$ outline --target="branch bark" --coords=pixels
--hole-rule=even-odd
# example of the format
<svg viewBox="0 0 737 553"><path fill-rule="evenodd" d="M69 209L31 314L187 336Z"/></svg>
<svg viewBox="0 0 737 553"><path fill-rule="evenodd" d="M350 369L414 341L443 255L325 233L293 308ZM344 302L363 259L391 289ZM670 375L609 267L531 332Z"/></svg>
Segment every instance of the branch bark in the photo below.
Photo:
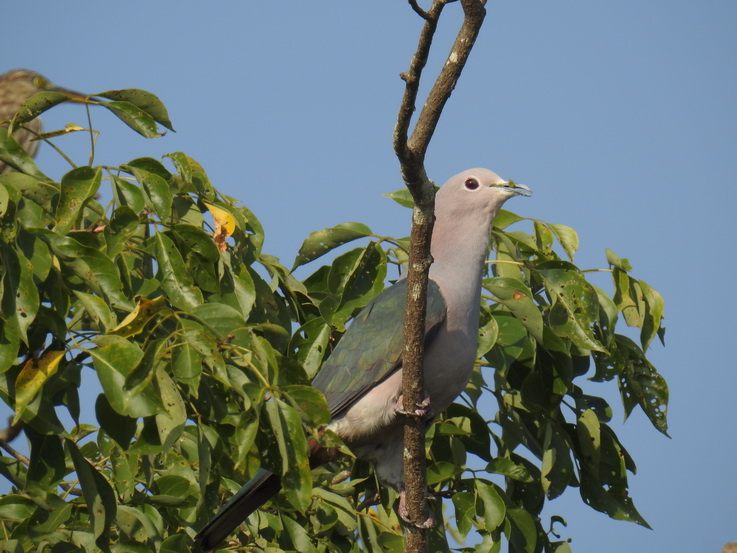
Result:
<svg viewBox="0 0 737 553"><path fill-rule="evenodd" d="M485 16L485 0L461 0L464 16L464 20L446 61L429 94L410 136L409 131L416 104L420 81L443 8L453 0L434 0L428 12L422 10L415 0L408 0L411 7L424 21L417 48L411 60L409 70L401 75L406 84L394 133L394 150L400 162L402 177L414 200L407 280L407 299L404 329L403 375L403 404L405 413L411 413L420 408L424 399L424 378L423 369L426 304L428 276L431 263L430 245L434 219L434 187L425 170L424 162L427 149L445 105L455 87L475 42ZM428 529L422 524L430 518L426 499L425 438L426 421L423 417L410 414L404 418L404 459L405 505L409 522L405 549L405 553L424 553L427 549Z"/></svg>

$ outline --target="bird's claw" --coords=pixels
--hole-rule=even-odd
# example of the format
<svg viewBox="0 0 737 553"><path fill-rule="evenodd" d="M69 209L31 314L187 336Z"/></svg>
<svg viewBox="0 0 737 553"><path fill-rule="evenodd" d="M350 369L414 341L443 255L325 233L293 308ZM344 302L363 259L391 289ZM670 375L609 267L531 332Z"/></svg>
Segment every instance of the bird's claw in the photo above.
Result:
<svg viewBox="0 0 737 553"><path fill-rule="evenodd" d="M430 419L433 415L430 398L426 396L421 403L417 405L415 410L406 410L404 407L403 398L401 395L395 405L395 412L402 415L416 417L426 419Z"/></svg>
<svg viewBox="0 0 737 553"><path fill-rule="evenodd" d="M398 513L401 519L407 524L419 529L427 529L434 528L437 522L434 514L434 510L428 507L428 517L423 521L418 523L410 519L406 504L406 492L403 487L400 491L400 497L398 509ZM436 498L430 494L427 494L426 499L432 501Z"/></svg>

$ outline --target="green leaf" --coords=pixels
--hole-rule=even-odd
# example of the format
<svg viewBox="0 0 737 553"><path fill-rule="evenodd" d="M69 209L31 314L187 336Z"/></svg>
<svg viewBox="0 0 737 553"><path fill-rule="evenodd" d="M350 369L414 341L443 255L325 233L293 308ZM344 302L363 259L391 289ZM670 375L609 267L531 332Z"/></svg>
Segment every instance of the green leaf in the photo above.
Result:
<svg viewBox="0 0 737 553"><path fill-rule="evenodd" d="M477 500L477 510L484 519L484 527L487 532L491 532L498 528L504 521L506 513L506 507L502 498L500 497L493 484L476 479L474 484Z"/></svg>
<svg viewBox="0 0 737 553"><path fill-rule="evenodd" d="M117 200L123 206L128 207L136 213L141 212L145 206L145 200L143 190L135 183L115 175L111 175Z"/></svg>
<svg viewBox="0 0 737 553"><path fill-rule="evenodd" d="M162 232L157 232L154 237L154 241L156 249L156 259L158 266L158 278L167 297L174 306L184 310L189 310L203 303L204 299L201 291L195 286L194 282L185 265L181 254L172 240Z"/></svg>
<svg viewBox="0 0 737 553"><path fill-rule="evenodd" d="M4 215L7 211L9 207L10 201L10 195L6 187L4 185L0 187L0 216Z"/></svg>
<svg viewBox="0 0 737 553"><path fill-rule="evenodd" d="M549 323L554 332L561 337L567 337L580 349L586 350L607 351L594 336L592 330L592 325L598 321L599 309L598 297L595 291L575 266L569 263L555 261L543 263L538 267L537 272L543 279L545 287L551 298L552 305L549 317Z"/></svg>
<svg viewBox="0 0 737 553"><path fill-rule="evenodd" d="M511 546L518 552L532 553L536 552L537 535L537 530L531 515L525 509L508 509L508 518L511 523L511 535L508 536Z"/></svg>
<svg viewBox="0 0 737 553"><path fill-rule="evenodd" d="M27 427L25 432L29 439L31 446L31 459L26 478L26 489L34 493L41 491L54 491L58 483L68 474L61 437L53 435L42 435Z"/></svg>
<svg viewBox="0 0 737 553"><path fill-rule="evenodd" d="M56 208L56 224L53 230L60 234L64 234L74 227L77 220L87 201L91 199L98 191L101 181L102 173L101 168L85 166L73 169L62 177L60 198Z"/></svg>
<svg viewBox="0 0 737 553"><path fill-rule="evenodd" d="M326 354L331 335L331 328L320 316L312 319L295 331L290 341L289 348L293 356L302 366L309 377L312 378L318 371Z"/></svg>
<svg viewBox="0 0 737 553"><path fill-rule="evenodd" d="M65 447L71 458L80 483L90 519L93 532L97 544L102 547L106 540L110 527L115 519L117 505L113 489L104 477L86 459L75 444L70 440L65 440Z"/></svg>
<svg viewBox="0 0 737 553"><path fill-rule="evenodd" d="M606 251L606 257L609 265L621 270L621 271L628 272L632 270L632 267L627 258L620 258L611 250L607 248Z"/></svg>
<svg viewBox="0 0 737 553"><path fill-rule="evenodd" d="M410 192L406 186L400 189L393 192L383 194L384 196L389 198L396 202L403 207L410 208L414 207L414 201Z"/></svg>
<svg viewBox="0 0 737 553"><path fill-rule="evenodd" d="M28 522L28 533L32 540L41 540L49 536L54 534L57 529L64 524L71 518L73 505L65 501L56 495L49 493L45 498L46 505L38 507ZM63 450L60 446L62 460L64 456Z"/></svg>
<svg viewBox="0 0 737 553"><path fill-rule="evenodd" d="M489 317L488 321L480 327L476 357L479 358L483 357L491 351L497 340L499 332L498 324L493 317Z"/></svg>
<svg viewBox="0 0 737 553"><path fill-rule="evenodd" d="M490 472L503 475L515 480L528 483L532 483L533 479L530 473L524 465L516 463L510 459L503 457L496 457L487 465L486 470Z"/></svg>
<svg viewBox="0 0 737 553"><path fill-rule="evenodd" d="M120 505L117 510L116 523L117 527L129 538L138 542L145 542L159 537L158 533L153 523L147 518L145 513L139 508L124 505ZM128 552L135 553L135 550L132 551L126 547L123 551ZM145 551L151 551L147 547Z"/></svg>
<svg viewBox="0 0 737 553"><path fill-rule="evenodd" d="M669 396L667 382L647 359L642 351L636 344L626 337L617 335L616 337L619 348L625 355L625 368L619 376L619 385L626 417L630 415L635 405L639 405L647 416L655 428L667 436L667 411Z"/></svg>
<svg viewBox="0 0 737 553"><path fill-rule="evenodd" d="M33 277L33 269L30 263L20 251L7 245L2 247L4 270L2 278L3 290L0 305L0 312L5 320L17 326L21 340L27 343L27 332L36 317L40 304L38 289Z"/></svg>
<svg viewBox="0 0 737 553"><path fill-rule="evenodd" d="M30 155L23 149L17 143L8 132L8 128L0 127L0 161L1 161L16 169L41 181L48 182L52 182L52 180L41 172L38 168Z"/></svg>
<svg viewBox="0 0 737 553"><path fill-rule="evenodd" d="M135 106L147 114L157 122L168 129L174 131L166 109L164 105L157 96L147 91L139 89L123 89L103 92L95 95L112 100L126 102Z"/></svg>
<svg viewBox="0 0 737 553"><path fill-rule="evenodd" d="M74 295L77 297L87 313L99 326L102 331L107 331L117 326L117 322L115 316L111 311L107 304L98 296L84 292L73 290Z"/></svg>
<svg viewBox="0 0 737 553"><path fill-rule="evenodd" d="M37 236L25 230L21 230L18 235L17 243L32 268L33 274L40 282L45 281L51 269L52 263L52 258L50 250L47 244Z"/></svg>
<svg viewBox="0 0 737 553"><path fill-rule="evenodd" d="M509 211L501 208L494 219L494 227L497 229L504 229L512 224L520 221L526 219L518 215Z"/></svg>
<svg viewBox="0 0 737 553"><path fill-rule="evenodd" d="M588 466L590 471L595 474L598 472L601 454L601 432L599 419L593 410L587 409L579 415L576 427L581 454L581 460Z"/></svg>
<svg viewBox="0 0 737 553"><path fill-rule="evenodd" d="M320 257L333 249L356 239L374 235L370 228L363 224L354 222L352 223L342 223L334 227L312 232L303 243L295 260L292 271L298 267Z"/></svg>
<svg viewBox="0 0 737 553"><path fill-rule="evenodd" d="M147 158L132 160L129 164L122 166L123 169L132 173L143 189L151 206L162 221L167 221L171 218L173 197L168 182L157 173L147 170L151 168Z"/></svg>
<svg viewBox="0 0 737 553"><path fill-rule="evenodd" d="M109 335L97 337L95 341L98 347L88 351L93 359L93 364L107 399L114 410L120 414L134 418L153 415L162 411L160 396L151 384L140 390L132 391L125 386L126 379L137 366L143 357L143 353L139 346L119 336Z"/></svg>
<svg viewBox="0 0 737 553"><path fill-rule="evenodd" d="M155 416L156 424L163 450L166 451L173 447L175 443L179 438L184 428L187 418L186 407L177 386L163 368L159 368L156 372L155 376L162 403L164 404L165 411Z"/></svg>
<svg viewBox="0 0 737 553"><path fill-rule="evenodd" d="M191 546L191 542L187 535L182 533L171 535L161 542L158 553L180 553L183 551L189 550Z"/></svg>
<svg viewBox="0 0 737 553"><path fill-rule="evenodd" d="M24 124L30 121L51 108L62 103L70 100L70 96L61 92L51 91L42 91L34 94L26 99L21 105L12 120L8 128L10 132L14 132Z"/></svg>
<svg viewBox="0 0 737 553"><path fill-rule="evenodd" d="M316 427L328 424L331 419L330 410L322 393L311 386L301 385L288 385L281 387L283 398L299 411L303 420Z"/></svg>
<svg viewBox="0 0 737 553"><path fill-rule="evenodd" d="M113 113L117 117L132 129L141 135L147 138L153 138L162 136L162 133L158 132L155 119L150 115L132 103L125 101L111 101L100 104Z"/></svg>
<svg viewBox="0 0 737 553"><path fill-rule="evenodd" d="M379 244L371 242L361 253L361 254L345 276L340 294L340 299L330 320L331 324L342 328L345 322L358 310L367 305L369 301L383 289L387 270L385 253Z"/></svg>
<svg viewBox="0 0 737 553"><path fill-rule="evenodd" d="M579 245L579 240L577 232L572 228L568 226L560 224L555 224L547 223L547 225L553 232L571 261L573 260L575 253L578 249Z"/></svg>
<svg viewBox="0 0 737 553"><path fill-rule="evenodd" d="M660 329L664 311L664 300L660 293L659 293L645 282L641 280L638 282L645 301L646 308L641 331L641 339L642 349L646 351L654 338L658 333Z"/></svg>
<svg viewBox="0 0 737 553"><path fill-rule="evenodd" d="M522 322L538 343L543 343L543 316L534 301L532 291L522 282L515 279L499 277L484 279L483 284L484 288L490 292Z"/></svg>
<svg viewBox="0 0 737 553"><path fill-rule="evenodd" d="M32 202L38 205L48 212L52 213L52 199L58 196L58 192L57 185L51 185L38 179L38 178L21 173L16 172L0 175L0 183L11 187L20 192L23 198ZM17 202L21 198L16 198Z"/></svg>
<svg viewBox="0 0 737 553"><path fill-rule="evenodd" d="M114 308L133 310L132 304L122 292L123 287L118 269L111 259L98 250L84 245L69 236L63 236L47 231L40 235L50 245L52 250L58 257L63 266L85 282L94 292L105 296Z"/></svg>
<svg viewBox="0 0 737 553"><path fill-rule="evenodd" d="M0 518L18 522L22 522L28 519L34 511L36 506L32 500L24 496L16 494L8 494L0 497Z"/></svg>
<svg viewBox="0 0 737 553"><path fill-rule="evenodd" d="M137 428L136 419L119 414L111 405L105 394L99 394L95 404L95 409L96 417L103 431L109 435L123 450L127 450L136 432Z"/></svg>
<svg viewBox="0 0 737 553"><path fill-rule="evenodd" d="M461 491L454 494L451 498L455 509L456 523L458 529L464 537L469 533L473 525L476 509L476 500L474 494L466 491Z"/></svg>
<svg viewBox="0 0 737 553"><path fill-rule="evenodd" d="M16 424L20 419L25 409L32 400L38 395L46 382L57 372L58 366L66 351L47 351L43 356L38 359L32 358L27 361L16 379L15 386L16 397L15 400L15 412L13 424Z"/></svg>
<svg viewBox="0 0 737 553"><path fill-rule="evenodd" d="M541 473L541 478L543 489L548 499L553 499L561 495L565 490L574 477L574 469L569 446L565 439L563 434L553 424L549 424L550 442L544 453L542 462Z"/></svg>
<svg viewBox="0 0 737 553"><path fill-rule="evenodd" d="M295 550L301 553L312 553L317 551L313 544L305 528L296 521L288 516L282 515L281 518L282 523L290 538Z"/></svg>
<svg viewBox="0 0 737 553"><path fill-rule="evenodd" d="M270 468L275 472L282 475L282 483L285 494L290 503L297 509L305 510L309 504L312 487L312 479L307 454L307 444L302 427L301 418L296 410L283 402L275 399L264 403L262 415L270 436L268 449L273 452L273 459L270 459Z"/></svg>

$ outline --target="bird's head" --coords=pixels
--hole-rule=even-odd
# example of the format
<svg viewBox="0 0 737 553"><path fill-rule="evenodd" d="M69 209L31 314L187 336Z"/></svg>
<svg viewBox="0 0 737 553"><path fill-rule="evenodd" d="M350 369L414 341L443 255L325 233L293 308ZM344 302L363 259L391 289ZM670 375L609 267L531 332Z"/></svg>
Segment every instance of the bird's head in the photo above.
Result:
<svg viewBox="0 0 737 553"><path fill-rule="evenodd" d="M449 179L438 191L436 198L436 216L462 217L466 214L473 212L480 212L489 217L495 216L502 204L509 198L517 195L530 196L531 192L527 186L518 184L511 180L505 180L495 173L487 169L477 168L464 171Z"/></svg>

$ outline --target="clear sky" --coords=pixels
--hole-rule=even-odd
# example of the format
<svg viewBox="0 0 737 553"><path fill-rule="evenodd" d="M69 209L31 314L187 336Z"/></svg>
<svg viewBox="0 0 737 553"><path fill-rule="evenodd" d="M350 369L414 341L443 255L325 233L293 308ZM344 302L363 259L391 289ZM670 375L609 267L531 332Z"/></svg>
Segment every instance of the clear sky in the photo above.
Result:
<svg viewBox="0 0 737 553"><path fill-rule="evenodd" d="M654 531L611 519L584 506L574 488L551 503L549 512L564 515L577 553L719 552L724 542L737 540L737 444L734 395L737 390L737 366L732 348L737 304L731 281L737 269L733 215L737 206L737 1L623 0L619 2L490 0L487 19L465 72L444 114L426 160L429 173L439 183L464 168L483 166L531 187L535 196L510 202L508 208L526 216L574 226L582 238L577 263L586 268L605 267L604 247L630 259L636 275L656 288L666 297L666 348L656 344L649 356L670 383L670 440L656 432L639 412L615 430L637 462L638 474L631 478L631 495ZM0 41L0 72L21 67L37 70L58 84L88 93L132 87L153 91L167 104L176 132L152 141L137 137L100 110L93 111L94 126L102 131L96 163L119 164L139 156L183 151L203 164L216 187L253 209L267 230L266 250L289 265L308 232L346 221L363 221L380 234L408 235L410 213L380 195L402 187L390 140L403 85L397 75L407 68L421 22L404 1L195 2L188 0L129 1L124 3L35 1L5 3ZM449 5L440 30L430 70L441 64L459 21L460 5ZM47 131L70 122L86 125L83 109L69 105L45 117ZM43 145L38 159L43 171L56 176L67 169L52 150ZM83 163L87 137L67 137L58 143ZM616 390L591 383L590 392L617 401Z"/></svg>

